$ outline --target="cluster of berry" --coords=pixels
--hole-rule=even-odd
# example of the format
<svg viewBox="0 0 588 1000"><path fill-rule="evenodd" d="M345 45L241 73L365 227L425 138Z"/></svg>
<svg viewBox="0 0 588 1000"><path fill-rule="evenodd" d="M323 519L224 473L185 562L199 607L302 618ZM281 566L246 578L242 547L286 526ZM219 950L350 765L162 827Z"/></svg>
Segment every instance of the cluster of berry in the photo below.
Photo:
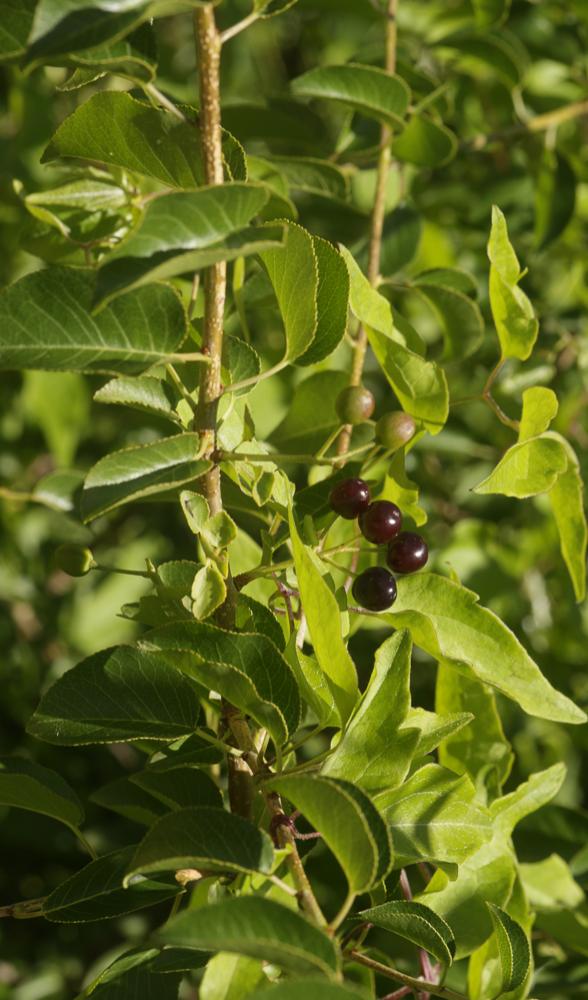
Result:
<svg viewBox="0 0 588 1000"><path fill-rule="evenodd" d="M425 541L418 533L401 531L402 517L400 509L392 502L384 500L371 501L369 486L361 479L349 478L335 486L329 496L330 507L340 516L347 519L357 518L361 532L367 540L377 545L387 544L387 565L396 573L407 574L421 569L428 561L428 549ZM397 595L396 579L385 567L376 566L367 569L357 576L352 587L353 596L359 605L371 611L384 611L393 604Z"/></svg>

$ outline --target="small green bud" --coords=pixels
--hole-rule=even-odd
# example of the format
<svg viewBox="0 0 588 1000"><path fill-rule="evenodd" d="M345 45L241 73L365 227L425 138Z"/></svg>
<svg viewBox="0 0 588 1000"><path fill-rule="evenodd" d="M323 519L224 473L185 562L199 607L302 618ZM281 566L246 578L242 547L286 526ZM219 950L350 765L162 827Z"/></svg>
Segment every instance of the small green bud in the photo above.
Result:
<svg viewBox="0 0 588 1000"><path fill-rule="evenodd" d="M375 438L378 443L390 451L399 449L412 439L416 431L416 425L412 416L402 411L392 411L382 416L376 423Z"/></svg>
<svg viewBox="0 0 588 1000"><path fill-rule="evenodd" d="M363 423L371 417L375 407L375 400L373 394L363 386L350 386L341 391L335 403L336 412L343 423L355 425Z"/></svg>
<svg viewBox="0 0 588 1000"><path fill-rule="evenodd" d="M53 561L55 568L59 569L71 576L76 577L80 577L87 574L92 568L95 565L93 555L90 549L80 545L70 544L66 543L58 547L53 556Z"/></svg>

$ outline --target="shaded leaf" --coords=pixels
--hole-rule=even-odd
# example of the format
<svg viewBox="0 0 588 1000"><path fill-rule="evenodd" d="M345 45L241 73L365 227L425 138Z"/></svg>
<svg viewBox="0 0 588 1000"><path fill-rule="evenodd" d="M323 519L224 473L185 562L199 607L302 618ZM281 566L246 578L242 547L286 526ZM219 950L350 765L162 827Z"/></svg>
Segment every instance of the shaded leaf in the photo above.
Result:
<svg viewBox="0 0 588 1000"><path fill-rule="evenodd" d="M409 88L400 77L389 74L375 67L349 63L344 65L320 67L311 70L293 81L291 87L296 96L320 99L329 99L341 102L362 114L394 127L400 125L406 113L410 96Z"/></svg>
<svg viewBox="0 0 588 1000"><path fill-rule="evenodd" d="M74 791L58 773L25 758L16 756L1 756L0 761L0 805L19 808L46 815L63 823L72 828L77 828L84 819L84 810Z"/></svg>
<svg viewBox="0 0 588 1000"><path fill-rule="evenodd" d="M191 868L225 872L271 872L273 860L273 847L268 835L249 822L220 808L211 808L203 806L181 809L161 817L148 832L131 859L125 877L125 885L132 884L133 876L139 873L171 871L182 868Z"/></svg>
<svg viewBox="0 0 588 1000"><path fill-rule="evenodd" d="M191 806L208 807L221 809L223 804L221 793L216 784L207 774L188 764L177 763L175 767L164 770L154 770L149 767L130 776L131 782L173 810L184 809Z"/></svg>
<svg viewBox="0 0 588 1000"><path fill-rule="evenodd" d="M455 135L446 127L421 114L415 114L394 141L394 155L397 159L411 163L417 166L433 168L442 166L451 161L456 155L458 144Z"/></svg>
<svg viewBox="0 0 588 1000"><path fill-rule="evenodd" d="M204 623L186 622L166 626L152 631L142 639L142 647L164 652L167 660L208 688L219 692L245 713L251 715L262 725L267 727L278 749L298 727L300 720L300 700L297 685L290 666L273 643L264 636L257 634L230 632Z"/></svg>
<svg viewBox="0 0 588 1000"><path fill-rule="evenodd" d="M195 433L183 433L148 444L130 447L106 456L98 461L86 476L81 498L82 519L89 521L131 501L173 489L191 482L205 474L211 466L210 461L199 458L200 446L200 436Z"/></svg>
<svg viewBox="0 0 588 1000"><path fill-rule="evenodd" d="M68 268L50 267L29 274L4 290L0 296L0 322L3 332L0 348L0 368L8 369L23 368L115 374L139 374L178 349L184 337L186 321L180 298L169 286L151 285L124 296L96 316L91 315L96 275Z"/></svg>
<svg viewBox="0 0 588 1000"><path fill-rule="evenodd" d="M229 951L274 963L291 972L304 975L318 972L332 978L338 973L339 958L333 942L328 936L296 912L266 898L249 896L241 896L203 907L197 910L187 911L168 921L160 936L165 943L194 948L198 950Z"/></svg>
<svg viewBox="0 0 588 1000"><path fill-rule="evenodd" d="M320 371L311 374L297 385L295 394L291 404L282 421L270 436L270 442L282 452L293 453L311 453L317 450L336 427L341 423L335 409L335 401L339 393L348 383L348 375L341 371ZM310 425L308 418L309 413L313 413L313 419Z"/></svg>
<svg viewBox="0 0 588 1000"><path fill-rule="evenodd" d="M413 288L428 301L442 325L445 342L444 356L447 360L460 359L467 357L476 351L482 340L484 332L484 325L481 312L477 304L460 289L441 282L439 278L445 274L436 270L422 272L413 279Z"/></svg>
<svg viewBox="0 0 588 1000"><path fill-rule="evenodd" d="M273 157L271 161L285 178L288 186L291 190L304 192L343 201L348 199L348 185L346 176L342 170L336 165L327 160L322 160L315 157L291 157Z"/></svg>
<svg viewBox="0 0 588 1000"><path fill-rule="evenodd" d="M57 887L44 901L43 914L51 922L74 923L108 919L138 910L177 896L181 890L177 884L166 884L144 879L136 882L125 890L122 885L124 874L134 851L134 847L128 847L102 857L86 866Z"/></svg>
<svg viewBox="0 0 588 1000"><path fill-rule="evenodd" d="M576 177L568 159L558 152L545 148L536 182L535 205L535 242L538 248L542 250L561 235L574 215L576 196Z"/></svg>
<svg viewBox="0 0 588 1000"><path fill-rule="evenodd" d="M183 674L164 663L161 657L125 645L101 651L87 658L60 677L42 698L27 727L31 734L50 743L67 746L149 739L171 740L192 732L197 724L200 712L197 688Z"/></svg>

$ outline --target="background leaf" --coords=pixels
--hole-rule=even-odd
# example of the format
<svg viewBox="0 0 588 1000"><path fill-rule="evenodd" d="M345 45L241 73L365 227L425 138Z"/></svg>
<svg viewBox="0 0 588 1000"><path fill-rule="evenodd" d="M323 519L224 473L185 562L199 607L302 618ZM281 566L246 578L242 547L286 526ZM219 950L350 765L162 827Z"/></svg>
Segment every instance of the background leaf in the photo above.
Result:
<svg viewBox="0 0 588 1000"><path fill-rule="evenodd" d="M58 745L73 745L116 742L143 739L171 740L192 732L197 723L200 711L197 688L180 672L170 667L158 656L126 646L101 651L87 658L66 673L48 690L30 721L28 730L36 737Z"/></svg>

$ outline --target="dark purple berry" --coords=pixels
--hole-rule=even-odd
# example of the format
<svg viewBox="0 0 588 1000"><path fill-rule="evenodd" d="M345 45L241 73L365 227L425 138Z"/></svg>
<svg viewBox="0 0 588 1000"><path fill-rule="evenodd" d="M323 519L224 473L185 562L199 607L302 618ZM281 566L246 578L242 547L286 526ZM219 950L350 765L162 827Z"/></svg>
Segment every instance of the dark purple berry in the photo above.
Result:
<svg viewBox="0 0 588 1000"><path fill-rule="evenodd" d="M370 504L365 512L360 515L359 520L360 529L365 538L376 545L391 541L400 532L402 521L401 510L393 503L386 500L377 500Z"/></svg>
<svg viewBox="0 0 588 1000"><path fill-rule="evenodd" d="M370 611L384 611L394 603L397 593L396 581L390 572L384 568L379 566L369 568L359 575L353 583L352 592L354 598L358 605Z"/></svg>
<svg viewBox="0 0 588 1000"><path fill-rule="evenodd" d="M424 567L428 559L428 548L426 542L419 534L412 532L401 532L390 544L388 548L387 561L391 569L399 573L405 574L414 572Z"/></svg>
<svg viewBox="0 0 588 1000"><path fill-rule="evenodd" d="M333 511L342 517L348 519L354 519L367 509L370 503L370 493L368 485L359 478L349 478L336 485L329 494L329 503Z"/></svg>
<svg viewBox="0 0 588 1000"><path fill-rule="evenodd" d="M347 386L339 395L335 403L336 412L343 423L355 425L363 423L371 417L375 407L375 400L373 394L363 386Z"/></svg>

